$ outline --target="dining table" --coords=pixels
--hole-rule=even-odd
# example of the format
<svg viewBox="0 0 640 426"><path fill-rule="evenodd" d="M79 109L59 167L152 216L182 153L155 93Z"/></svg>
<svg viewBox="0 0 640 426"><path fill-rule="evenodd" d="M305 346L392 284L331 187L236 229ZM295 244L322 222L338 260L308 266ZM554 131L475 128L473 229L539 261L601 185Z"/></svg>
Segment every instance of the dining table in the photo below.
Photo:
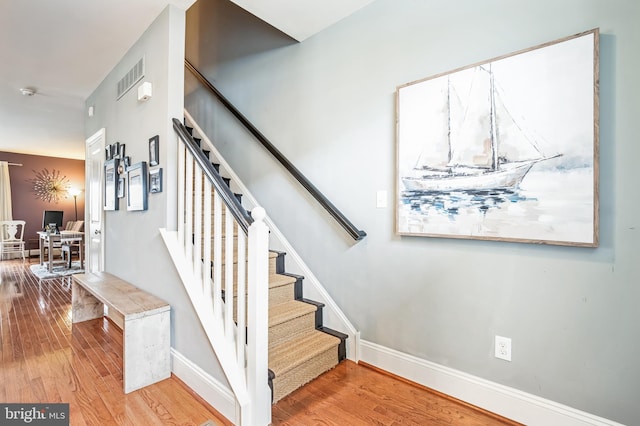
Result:
<svg viewBox="0 0 640 426"><path fill-rule="evenodd" d="M48 251L46 260L48 271L52 273L53 267L53 252L54 248L60 248L64 244L78 244L79 248L79 255L81 267L83 269L84 258L83 254L84 236L84 232L70 231L59 231L58 232L38 231L39 239L40 266L45 264L45 249ZM72 256L70 252L68 256Z"/></svg>

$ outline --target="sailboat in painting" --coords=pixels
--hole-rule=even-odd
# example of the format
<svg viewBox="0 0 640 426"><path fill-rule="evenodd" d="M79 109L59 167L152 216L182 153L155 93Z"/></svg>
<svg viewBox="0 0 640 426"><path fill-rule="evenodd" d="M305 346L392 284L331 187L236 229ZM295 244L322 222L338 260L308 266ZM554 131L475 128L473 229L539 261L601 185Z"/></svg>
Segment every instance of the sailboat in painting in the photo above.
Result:
<svg viewBox="0 0 640 426"><path fill-rule="evenodd" d="M423 94L441 99L431 103L436 107L429 112L430 121L425 123L420 133L424 143L415 167L400 177L406 191L420 192L478 191L516 188L535 164L561 155L545 156L539 147L533 134L527 131L523 118L516 121L505 104L505 95L496 80L490 63L421 83L430 85Z"/></svg>

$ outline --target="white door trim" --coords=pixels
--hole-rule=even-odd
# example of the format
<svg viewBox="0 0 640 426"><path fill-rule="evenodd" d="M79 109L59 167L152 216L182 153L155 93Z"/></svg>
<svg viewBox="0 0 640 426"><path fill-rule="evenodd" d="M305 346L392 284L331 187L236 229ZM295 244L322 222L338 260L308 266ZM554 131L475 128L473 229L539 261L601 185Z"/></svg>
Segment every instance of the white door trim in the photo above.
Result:
<svg viewBox="0 0 640 426"><path fill-rule="evenodd" d="M96 265L94 257L98 253L97 266L97 270L101 272L104 268L104 239L102 234L102 230L104 222L103 199L103 173L101 167L97 184L91 181L93 176L92 168L92 154L97 155L104 156L104 152L106 137L106 128L102 128L94 134L86 139L85 152L85 205L89 207L85 209L85 268L88 272L92 270L92 265ZM100 234L98 250L93 249L91 244L96 242L95 236L97 231ZM92 219L99 218L99 224L96 229L92 223ZM100 148L100 153L94 152Z"/></svg>

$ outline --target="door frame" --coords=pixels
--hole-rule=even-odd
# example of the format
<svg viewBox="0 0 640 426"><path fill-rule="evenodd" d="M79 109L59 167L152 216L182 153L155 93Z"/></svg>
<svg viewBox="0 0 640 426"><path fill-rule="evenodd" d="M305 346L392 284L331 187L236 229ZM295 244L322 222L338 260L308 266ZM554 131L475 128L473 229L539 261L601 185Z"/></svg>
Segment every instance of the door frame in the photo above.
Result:
<svg viewBox="0 0 640 426"><path fill-rule="evenodd" d="M102 128L86 139L85 152L85 205L89 207L85 209L85 267L88 272L96 272L103 271L105 263L104 258L105 249L103 228L104 226L103 193L102 189L104 186L104 173L100 167L98 191L92 191L91 178L92 178L91 167L91 152L90 148L96 144L96 148L100 148L100 155L104 156L106 140L106 129ZM92 213L92 209L97 206L100 219L100 225L98 231L100 234L100 238L98 266L99 271L91 271L91 266L93 262L92 256L95 255L94 251L91 246L92 230L91 223ZM98 197L99 203L94 203L94 197Z"/></svg>

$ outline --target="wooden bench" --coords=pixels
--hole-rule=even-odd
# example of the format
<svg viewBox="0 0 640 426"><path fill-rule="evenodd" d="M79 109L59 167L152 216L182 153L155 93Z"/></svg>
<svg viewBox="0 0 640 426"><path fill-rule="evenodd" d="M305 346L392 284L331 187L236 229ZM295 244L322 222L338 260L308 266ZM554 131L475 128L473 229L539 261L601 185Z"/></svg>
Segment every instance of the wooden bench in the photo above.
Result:
<svg viewBox="0 0 640 426"><path fill-rule="evenodd" d="M125 394L170 377L171 372L170 357L170 305L156 297L111 274L100 272L73 275L72 296L72 324L103 317L105 304L111 310L115 311L123 317L123 385Z"/></svg>

